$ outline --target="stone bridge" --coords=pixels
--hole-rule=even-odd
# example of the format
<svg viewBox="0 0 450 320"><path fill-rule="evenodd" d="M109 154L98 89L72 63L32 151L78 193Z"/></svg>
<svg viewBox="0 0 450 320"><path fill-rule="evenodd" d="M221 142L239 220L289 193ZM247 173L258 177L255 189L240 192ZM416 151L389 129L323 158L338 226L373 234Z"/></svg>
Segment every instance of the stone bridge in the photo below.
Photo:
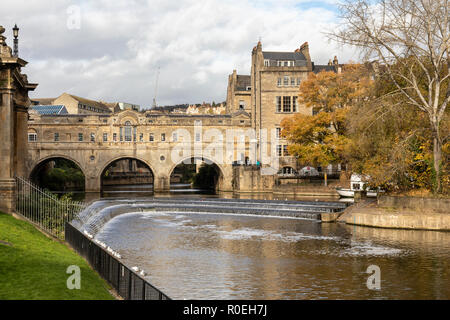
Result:
<svg viewBox="0 0 450 320"><path fill-rule="evenodd" d="M227 115L196 115L155 113L128 110L117 113L94 115L47 115L31 114L28 123L28 148L27 171L29 178L37 167L51 159L63 158L74 162L84 172L86 192L101 192L102 176L112 163L121 159L136 159L147 165L153 174L154 192L164 192L170 190L170 176L177 165L193 158L216 164L218 172L218 181L215 189L222 191L233 191L233 162L251 156L248 142L243 145L238 142L240 137L250 126L250 117L245 111ZM225 143L226 136L231 133L238 136L232 143Z"/></svg>

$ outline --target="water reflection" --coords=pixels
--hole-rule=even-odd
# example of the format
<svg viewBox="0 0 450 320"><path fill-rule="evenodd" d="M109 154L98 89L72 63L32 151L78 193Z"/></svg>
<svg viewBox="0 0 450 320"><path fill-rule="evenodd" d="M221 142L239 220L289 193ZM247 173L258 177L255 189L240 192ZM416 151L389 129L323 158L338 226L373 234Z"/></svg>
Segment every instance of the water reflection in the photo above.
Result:
<svg viewBox="0 0 450 320"><path fill-rule="evenodd" d="M314 220L287 219L219 214L178 213L172 212L141 212L121 215L108 222L97 236L120 253L127 265L140 267L147 271L149 281L173 298L180 299L385 299L450 299L450 267L450 234L442 232L380 229L348 226L341 224L322 224ZM374 264L381 268L381 291L373 291L366 289L367 267Z"/></svg>

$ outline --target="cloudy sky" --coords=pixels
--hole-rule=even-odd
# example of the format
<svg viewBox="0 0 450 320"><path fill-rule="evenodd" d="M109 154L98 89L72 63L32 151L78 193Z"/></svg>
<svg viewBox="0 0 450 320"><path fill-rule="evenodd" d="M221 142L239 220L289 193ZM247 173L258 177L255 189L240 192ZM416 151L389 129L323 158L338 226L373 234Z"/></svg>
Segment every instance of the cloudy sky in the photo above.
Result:
<svg viewBox="0 0 450 320"><path fill-rule="evenodd" d="M322 32L333 29L338 22L336 0L309 1L301 0L146 0L1 0L0 24L6 28L7 43L12 46L12 28L16 22L20 29L19 42L20 56L30 63L24 70L30 81L40 83L32 97L55 97L65 92L97 100L130 102L139 104L144 107L151 105L154 94L157 69L160 68L157 99L159 105L224 101L226 96L227 77L235 68L239 74L249 74L252 49L260 38L265 51L293 51L305 41L309 42L312 59L316 64L325 64L336 54L340 62L355 61L359 58L350 48L342 48L328 41Z"/></svg>

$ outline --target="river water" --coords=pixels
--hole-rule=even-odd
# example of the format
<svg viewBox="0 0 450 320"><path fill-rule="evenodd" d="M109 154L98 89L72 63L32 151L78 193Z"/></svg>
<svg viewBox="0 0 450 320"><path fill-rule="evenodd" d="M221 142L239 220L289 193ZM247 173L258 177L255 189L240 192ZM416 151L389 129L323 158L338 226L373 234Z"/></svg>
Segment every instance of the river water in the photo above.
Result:
<svg viewBox="0 0 450 320"><path fill-rule="evenodd" d="M450 232L394 230L351 226L337 223L323 224L316 220L208 213L157 211L153 212L130 212L117 216L104 225L96 237L120 253L125 264L130 267L137 266L147 272L146 279L173 299L450 299ZM366 271L371 264L380 267L381 290L369 290L366 283L370 275Z"/></svg>

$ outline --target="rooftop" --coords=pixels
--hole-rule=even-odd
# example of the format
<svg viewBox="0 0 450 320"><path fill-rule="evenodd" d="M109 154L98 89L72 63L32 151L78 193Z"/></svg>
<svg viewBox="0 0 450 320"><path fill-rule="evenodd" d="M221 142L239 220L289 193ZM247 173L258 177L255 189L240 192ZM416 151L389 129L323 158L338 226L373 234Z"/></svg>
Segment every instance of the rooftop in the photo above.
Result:
<svg viewBox="0 0 450 320"><path fill-rule="evenodd" d="M31 107L31 110L33 110L37 112L42 115L64 115L69 113L64 105L36 105Z"/></svg>

